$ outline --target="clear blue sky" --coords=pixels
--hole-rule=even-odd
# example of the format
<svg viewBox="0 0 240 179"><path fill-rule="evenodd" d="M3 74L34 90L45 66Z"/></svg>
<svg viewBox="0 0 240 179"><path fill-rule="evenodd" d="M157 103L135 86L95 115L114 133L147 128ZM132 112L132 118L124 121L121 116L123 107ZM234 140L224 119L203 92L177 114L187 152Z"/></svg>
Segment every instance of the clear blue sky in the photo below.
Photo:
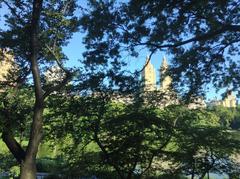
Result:
<svg viewBox="0 0 240 179"><path fill-rule="evenodd" d="M82 40L84 36L85 35L79 32L74 34L72 39L70 40L68 45L65 47L63 49L65 53L68 57L70 59L67 63L67 66L72 66L70 67L77 66L81 66L80 62L78 60L83 59L82 54L85 50L83 43L82 45ZM127 63L127 68L132 71L142 68L146 60L147 55L149 55L149 52L145 49L141 49L141 52L138 58L134 58L129 56L124 57L124 61L125 59ZM161 64L164 54L170 63L171 57L164 53L157 53L152 56L151 61L155 68L157 73L157 80L159 80L159 68ZM211 88L212 89L208 91L207 95L207 99L213 99L216 95L219 100L221 98L220 94L224 92L224 90L220 90L217 94L215 91L215 89ZM0 27L2 28L4 25L4 20L2 15L6 13L7 12L6 7L4 7L0 9Z"/></svg>

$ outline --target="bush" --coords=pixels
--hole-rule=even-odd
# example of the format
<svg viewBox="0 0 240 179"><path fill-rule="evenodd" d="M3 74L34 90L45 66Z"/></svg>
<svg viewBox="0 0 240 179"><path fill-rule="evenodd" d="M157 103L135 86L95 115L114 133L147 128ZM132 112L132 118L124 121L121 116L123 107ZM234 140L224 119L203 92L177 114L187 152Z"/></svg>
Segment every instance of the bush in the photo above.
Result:
<svg viewBox="0 0 240 179"><path fill-rule="evenodd" d="M40 172L55 173L53 172L61 171L62 165L63 167L63 163L62 160L57 158L58 159L46 158L40 158L42 159L37 159L37 171Z"/></svg>

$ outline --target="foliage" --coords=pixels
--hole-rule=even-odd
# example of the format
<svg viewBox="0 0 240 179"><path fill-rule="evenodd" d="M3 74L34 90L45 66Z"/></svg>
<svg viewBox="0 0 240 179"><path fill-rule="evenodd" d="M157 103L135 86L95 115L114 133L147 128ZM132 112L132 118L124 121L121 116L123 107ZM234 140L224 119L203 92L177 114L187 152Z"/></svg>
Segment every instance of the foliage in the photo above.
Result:
<svg viewBox="0 0 240 179"><path fill-rule="evenodd" d="M39 158L41 159L37 159L37 166L38 172L42 172L51 173L58 174L60 172L64 165L63 164L62 160L59 158Z"/></svg>
<svg viewBox="0 0 240 179"><path fill-rule="evenodd" d="M170 140L172 131L171 127L172 123L165 118L157 117L151 110L135 111L132 108L129 112L127 111L122 115L115 117L110 114L106 114L109 116L104 117L104 120L99 121L94 132L95 137L94 139L101 149L105 158L109 164L113 166L121 177L130 177L133 173L142 174L148 170L151 165L154 156L159 155L160 151L167 145ZM141 170L136 171L137 166Z"/></svg>
<svg viewBox="0 0 240 179"><path fill-rule="evenodd" d="M191 115L185 115L184 121L180 120L176 129L176 136L173 141L176 147L174 148L177 150L170 151L170 154L178 165L177 170L193 177L197 175L202 179L208 172L219 173L227 173L235 170L239 167L235 160L230 158L239 152L239 139L235 138L232 133L220 127L220 123L219 119L215 113L211 113L208 111L200 111L200 116L198 110L193 110L195 111L190 111ZM189 111L184 113L185 114L189 113Z"/></svg>
<svg viewBox="0 0 240 179"><path fill-rule="evenodd" d="M1 132L3 132L5 128L7 128L16 134L16 137L19 137L21 141L25 139L29 132L30 123L32 112L32 105L34 104L33 97L33 92L30 87L26 87L18 90L9 88L11 89L6 90L0 94L1 102L0 108L1 124ZM14 114L16 115L11 115Z"/></svg>
<svg viewBox="0 0 240 179"><path fill-rule="evenodd" d="M209 108L209 111L216 114L220 119L220 121L219 121L222 127L235 129L239 129L240 112L239 107L238 105L236 108L229 108L221 106L214 106Z"/></svg>
<svg viewBox="0 0 240 179"><path fill-rule="evenodd" d="M166 51L173 56L172 64L172 75L176 84L180 92L190 95L197 94L204 94L205 90L203 87L211 82L217 87L230 86L237 90L239 83L239 65L238 61L234 56L239 56L239 34L240 30L239 21L239 2L237 1L180 1L160 1L156 0L150 1L144 0L140 2L136 0L131 0L126 2L118 1L96 1L88 0L88 8L81 19L81 28L86 32L86 36L83 41L86 45L87 51L85 55L87 63L106 63L117 58L118 62L127 53L133 56L138 56L142 48L147 48L151 55L159 51Z"/></svg>
<svg viewBox="0 0 240 179"><path fill-rule="evenodd" d="M61 47L67 44L73 33L77 31L78 24L77 17L73 14L77 7L77 3L73 1L66 4L64 1L44 1L42 14L41 15L39 41L40 39L39 54L40 52L39 58L42 60L38 60L44 65L50 61L54 62L56 60L54 54L56 54L59 60L66 58L62 51ZM19 67L24 67L21 65L29 63L29 43L18 43L21 42L30 42L30 37L28 33L30 31L30 27L28 23L31 16L32 10L32 2L26 1L11 1L13 2L2 1L8 13L4 14L4 20L7 27L6 29L2 29L0 36L1 40L1 48L8 48L12 50L15 58L19 63ZM27 69L21 68L21 73L25 73ZM55 50L53 55L51 50ZM25 68L29 68L28 66L24 66ZM13 36L16 38L11 38Z"/></svg>
<svg viewBox="0 0 240 179"><path fill-rule="evenodd" d="M137 174L144 176L158 176L160 171L167 174L176 175L182 172L186 174L202 175L207 172L212 171L230 172L234 170L234 165L229 157L238 149L238 140L232 138L230 133L220 128L220 118L212 111L202 109L190 110L182 106L169 106L163 109L144 107L140 108L137 104L129 105L112 102L107 103L104 99L97 97L73 97L61 98L57 95L48 102L49 111L47 119L51 121L47 128L50 138L54 139L55 137L63 139L62 146L60 150L64 151L64 156L70 168L71 174L82 175L83 173L90 175L94 173L97 175L99 172L116 171L120 177L124 178L128 175L132 177ZM159 160L163 163L171 162L167 168L163 168L158 164ZM196 167L192 172L193 163ZM214 157L214 162L209 158ZM59 129L59 123L63 128Z"/></svg>
<svg viewBox="0 0 240 179"><path fill-rule="evenodd" d="M153 158L158 152L162 148L168 143L171 135L171 121L164 119L163 114L159 111L158 115L154 109L142 109L138 110L133 106L128 106L120 103L104 102L104 99L98 98L80 97L65 99L63 103L59 103L61 107L56 106L54 100L49 102L50 108L48 115L52 122L48 124L54 126L48 127L50 136L57 136L65 138L66 132L70 138L68 141L72 141L65 149L69 155L68 160L74 168L83 167L85 163L85 169L91 171L99 169L101 171L105 171L104 167L111 170L112 167L118 172L119 176L124 177L124 175L133 175L136 166L140 166L143 171L148 169L151 164ZM59 126L59 122L63 124L61 130L54 128L55 122L52 120L56 120L56 126ZM94 146L91 141L98 147L94 150L89 150L88 145ZM92 163L91 167L87 166L86 161L88 161ZM95 161L89 160L91 156L95 157ZM85 161L85 155L90 156ZM93 169L96 165L97 169ZM79 158L77 160L72 158ZM67 119L64 121L61 119ZM98 161L100 163L94 163Z"/></svg>
<svg viewBox="0 0 240 179"><path fill-rule="evenodd" d="M228 108L221 106L214 106L211 110L220 118L220 122L221 126L228 128L229 128L231 123L232 123L235 118L236 114L236 109L232 108Z"/></svg>
<svg viewBox="0 0 240 179"><path fill-rule="evenodd" d="M240 106L236 106L238 107L235 109L235 115L233 120L230 125L232 129L236 129L234 130L239 129L240 129Z"/></svg>
<svg viewBox="0 0 240 179"><path fill-rule="evenodd" d="M17 166L17 163L15 162L13 157L8 153L2 153L0 154L1 162L0 172L5 172L9 171L10 168L14 166Z"/></svg>
<svg viewBox="0 0 240 179"><path fill-rule="evenodd" d="M15 140L14 135L9 124L4 124L2 137L9 149L21 166L21 174L20 178L36 178L36 158L38 150L38 147L41 141L42 135L44 100L52 93L59 90L64 86L65 86L72 76L71 71L62 65L67 58L62 51L62 47L66 45L73 34L78 28L78 19L74 13L77 8L77 1L71 1L68 2L59 0L55 1L48 1L38 0L30 1L26 0L14 1L10 1L0 0L1 8L3 4L6 9L6 13L4 15L5 28L0 27L0 48L4 50L7 54L12 54L11 58L17 69L11 68L9 74L15 74L13 80L10 76L4 77L5 84L3 90L10 86L16 91L20 90L25 86L29 86L34 93L34 104L32 104L31 112L31 122L30 133L26 150ZM52 65L56 65L63 74L61 79L47 79L46 74L52 67ZM7 115L4 116L5 121L10 121L11 117L17 117L19 111L15 111L11 116ZM45 83L50 80L54 80L54 83ZM6 54L1 53L1 56L6 57ZM21 99L19 103L25 103ZM14 124L17 122L13 120L12 123ZM19 115L24 117L24 114Z"/></svg>
<svg viewBox="0 0 240 179"><path fill-rule="evenodd" d="M84 54L83 67L79 70L74 82L62 91L58 91L71 78L70 69L63 68L63 64L67 59L63 52L62 47L66 45L74 32L78 31L79 22L76 13L78 6L76 1L63 1L59 0L33 1L24 0L16 1L10 1L0 0L0 5L4 4L10 12L3 17L8 27L0 29L0 48L7 48L11 49L8 53L13 54L17 68L10 73L14 74L14 82L9 75L6 83L0 85L4 87L4 92L0 94L2 102L0 106L1 132L17 136L27 139L26 135L32 129L33 138L29 139L28 151L23 147L20 154L30 151L32 143L37 142L35 146L36 152L40 141L43 109L47 107L44 116L45 141L49 141L58 151L55 160L39 158L38 163L38 169L44 171L60 170L64 173L71 176L95 173L100 176L112 173L111 178L117 174L122 178L150 176L154 163L158 167L156 171L168 176L175 176L182 172L187 174L204 176L209 171L235 172L234 164L229 156L239 150L239 141L227 131L223 130L220 126L228 127L235 117L231 112L222 108L217 108L212 111L198 110L190 110L181 106L170 106L164 109L151 108L143 105L143 101L133 101L133 104L119 104L111 101L112 95L126 95L139 93L139 72L132 74L122 68L126 65L122 57L128 52L132 56L138 57L138 50L143 47L147 47L152 55L158 51L165 50L173 55L172 75L177 81L176 85L190 96L204 91L203 86L211 82L217 87L230 85L235 88L239 87L239 63L229 58L235 55L239 55L239 2L235 1L162 1L141 1L131 0L127 2L105 1L90 1L80 21L82 30L87 33L83 41L87 50ZM63 75L56 75L62 77L49 82L45 74L51 70L53 65L57 65ZM36 15L41 20L34 25L34 15L38 10L42 12ZM42 11L39 7L33 11L32 5L38 3L43 5ZM158 162L166 163L170 162L167 171ZM24 155L20 155L20 162L26 159ZM30 122L33 118L33 128L30 127ZM39 114L40 118L34 118L35 114ZM33 164L36 156L31 156ZM40 68L37 73L33 70ZM39 156L45 155L43 151Z"/></svg>
<svg viewBox="0 0 240 179"><path fill-rule="evenodd" d="M238 164L230 158L237 151L239 151L239 140L235 140L231 138L231 134L225 131L221 131L221 129L206 128L204 129L188 129L191 134L186 134L178 139L179 151L181 154L179 155L180 159L178 158L179 162L183 161L182 162L181 170L185 173L192 175L192 176L197 175L203 178L205 174L210 172L217 173L221 173L233 171L238 168Z"/></svg>

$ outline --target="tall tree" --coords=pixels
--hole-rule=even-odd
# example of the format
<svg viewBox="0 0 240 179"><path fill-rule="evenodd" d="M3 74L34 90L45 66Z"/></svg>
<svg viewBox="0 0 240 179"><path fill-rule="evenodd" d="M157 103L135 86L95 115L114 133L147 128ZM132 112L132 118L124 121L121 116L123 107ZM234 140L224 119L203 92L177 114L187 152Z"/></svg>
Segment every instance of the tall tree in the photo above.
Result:
<svg viewBox="0 0 240 179"><path fill-rule="evenodd" d="M174 122L172 118L167 115L163 110L158 110L154 108L140 108L136 105L127 105L120 103L116 103L108 101L104 103L105 98L101 100L101 97L83 97L73 98L69 97L63 100L60 109L55 103L60 100L57 98L48 102L50 111L49 116L54 122L49 129L50 136L60 138L64 138L67 136L72 142L74 146L79 146L72 149L71 150L71 156L76 157L76 153L82 152L78 147L80 146L85 147L90 143L96 145L103 163L110 169L114 169L120 178L132 178L136 175L141 176L145 175L150 169L155 158L156 157L162 158L162 152L169 143L172 137ZM79 166L80 160L74 159L75 166ZM62 123L63 128L59 131L58 123Z"/></svg>
<svg viewBox="0 0 240 179"><path fill-rule="evenodd" d="M89 0L89 6L90 10L86 11L82 19L82 27L87 33L84 43L86 44L89 50L87 57L98 54L110 44L112 49L106 50L105 55L114 50L116 56L125 55L127 50L131 55L136 56L140 53L140 49L146 47L153 54L159 51L165 51L173 55L172 65L173 69L172 74L174 76L176 84L182 91L191 95L195 93L202 94L205 92L203 87L211 82L217 87L228 86L235 89L239 88L239 68L239 60L233 57L239 55L239 35L240 31L239 18L239 1L232 1L228 0L222 1L191 1L187 0L181 1L165 1L151 0L153 1L144 0L140 2L136 0L131 0L127 2L117 1L93 1Z"/></svg>
<svg viewBox="0 0 240 179"><path fill-rule="evenodd" d="M48 1L38 0L30 1L26 0L18 1L9 1L1 0L0 3L10 12L5 14L5 21L7 28L1 29L0 36L1 41L0 46L2 48L8 48L14 57L14 62L17 67L17 73L15 72L16 79L10 83L4 83L2 90L6 90L6 87L10 84L15 84L11 87L17 91L25 86L23 85L30 85L34 91L35 101L33 108L31 129L26 150L15 140L13 130L9 124L9 122L3 127L2 136L3 140L10 150L21 166L21 174L20 178L25 179L36 179L36 156L38 151L38 147L41 141L42 136L44 101L51 93L60 89L70 80L72 75L70 69L66 69L63 65L63 63L67 58L62 51L62 46L66 44L78 27L77 18L74 14L77 6L75 1ZM63 78L56 83L50 85L45 83L44 76L45 72L55 64L64 72ZM8 121L12 114L4 115L4 121ZM11 77L5 76L7 82L10 82Z"/></svg>

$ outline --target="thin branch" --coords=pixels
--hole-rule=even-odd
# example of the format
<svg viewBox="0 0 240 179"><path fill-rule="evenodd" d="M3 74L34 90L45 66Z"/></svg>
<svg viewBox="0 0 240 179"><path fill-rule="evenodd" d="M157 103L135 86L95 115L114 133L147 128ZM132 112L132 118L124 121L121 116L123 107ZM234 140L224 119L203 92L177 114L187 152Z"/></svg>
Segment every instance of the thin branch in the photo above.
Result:
<svg viewBox="0 0 240 179"><path fill-rule="evenodd" d="M99 118L96 122L95 128L94 131L94 139L97 144L103 153L106 159L110 164L111 165L113 166L121 178L123 178L123 175L120 168L113 162L112 161L110 158L109 154L104 146L104 144L103 146L98 136L99 128L100 128L99 124L100 126L99 122L100 124L100 120Z"/></svg>
<svg viewBox="0 0 240 179"><path fill-rule="evenodd" d="M46 47L49 51L54 57L56 62L59 67L60 69L61 67L61 71L62 69L65 73L69 73L69 71L64 67L60 61L59 57L57 55L54 50L55 49L50 48L49 45L46 44Z"/></svg>
<svg viewBox="0 0 240 179"><path fill-rule="evenodd" d="M55 52L56 50L57 38L55 38L53 42L53 46L52 48L47 44L45 45L46 47L49 51L54 57L57 64L60 69L66 73L64 74L66 74L64 79L63 79L61 83L46 90L46 92L44 94L44 98L45 98L51 94L52 92L57 91L67 84L68 82L72 77L72 73L62 65L58 56ZM66 15L67 9L69 5L72 1L68 1L60 11L63 15ZM57 32L58 34L58 31Z"/></svg>
<svg viewBox="0 0 240 179"><path fill-rule="evenodd" d="M152 165L153 160L156 155L155 156L155 152L153 152L151 158L150 157L149 162L146 168L142 171L141 176L149 170Z"/></svg>
<svg viewBox="0 0 240 179"><path fill-rule="evenodd" d="M60 60L57 55L54 51L55 50L51 49L47 44L46 46L49 51L54 57L59 68L64 71L66 75L65 76L65 77L59 84L47 89L43 96L45 98L51 94L52 92L57 91L67 84L68 82L72 77L72 76L71 72L64 67L60 61Z"/></svg>
<svg viewBox="0 0 240 179"><path fill-rule="evenodd" d="M145 45L152 46L159 49L166 48L172 48L180 46L193 42L207 40L218 35L228 31L233 32L240 32L240 25L226 25L221 28L217 30L213 31L211 31L202 35L193 37L187 40L179 42L172 44L159 45L154 43L146 42L139 43L136 45Z"/></svg>
<svg viewBox="0 0 240 179"><path fill-rule="evenodd" d="M147 60L147 61L141 70L137 71L137 73L139 73L143 71L150 62L152 55L156 52L157 48L155 48L150 54Z"/></svg>
<svg viewBox="0 0 240 179"><path fill-rule="evenodd" d="M67 9L70 4L70 3L74 2L72 0L68 0L62 10L62 13L65 15L67 11Z"/></svg>
<svg viewBox="0 0 240 179"><path fill-rule="evenodd" d="M10 2L5 1L7 0L2 0L2 1L10 10L13 15L16 16L19 21L23 24L27 23L25 22L24 22L22 18L18 15L16 11L9 3Z"/></svg>

